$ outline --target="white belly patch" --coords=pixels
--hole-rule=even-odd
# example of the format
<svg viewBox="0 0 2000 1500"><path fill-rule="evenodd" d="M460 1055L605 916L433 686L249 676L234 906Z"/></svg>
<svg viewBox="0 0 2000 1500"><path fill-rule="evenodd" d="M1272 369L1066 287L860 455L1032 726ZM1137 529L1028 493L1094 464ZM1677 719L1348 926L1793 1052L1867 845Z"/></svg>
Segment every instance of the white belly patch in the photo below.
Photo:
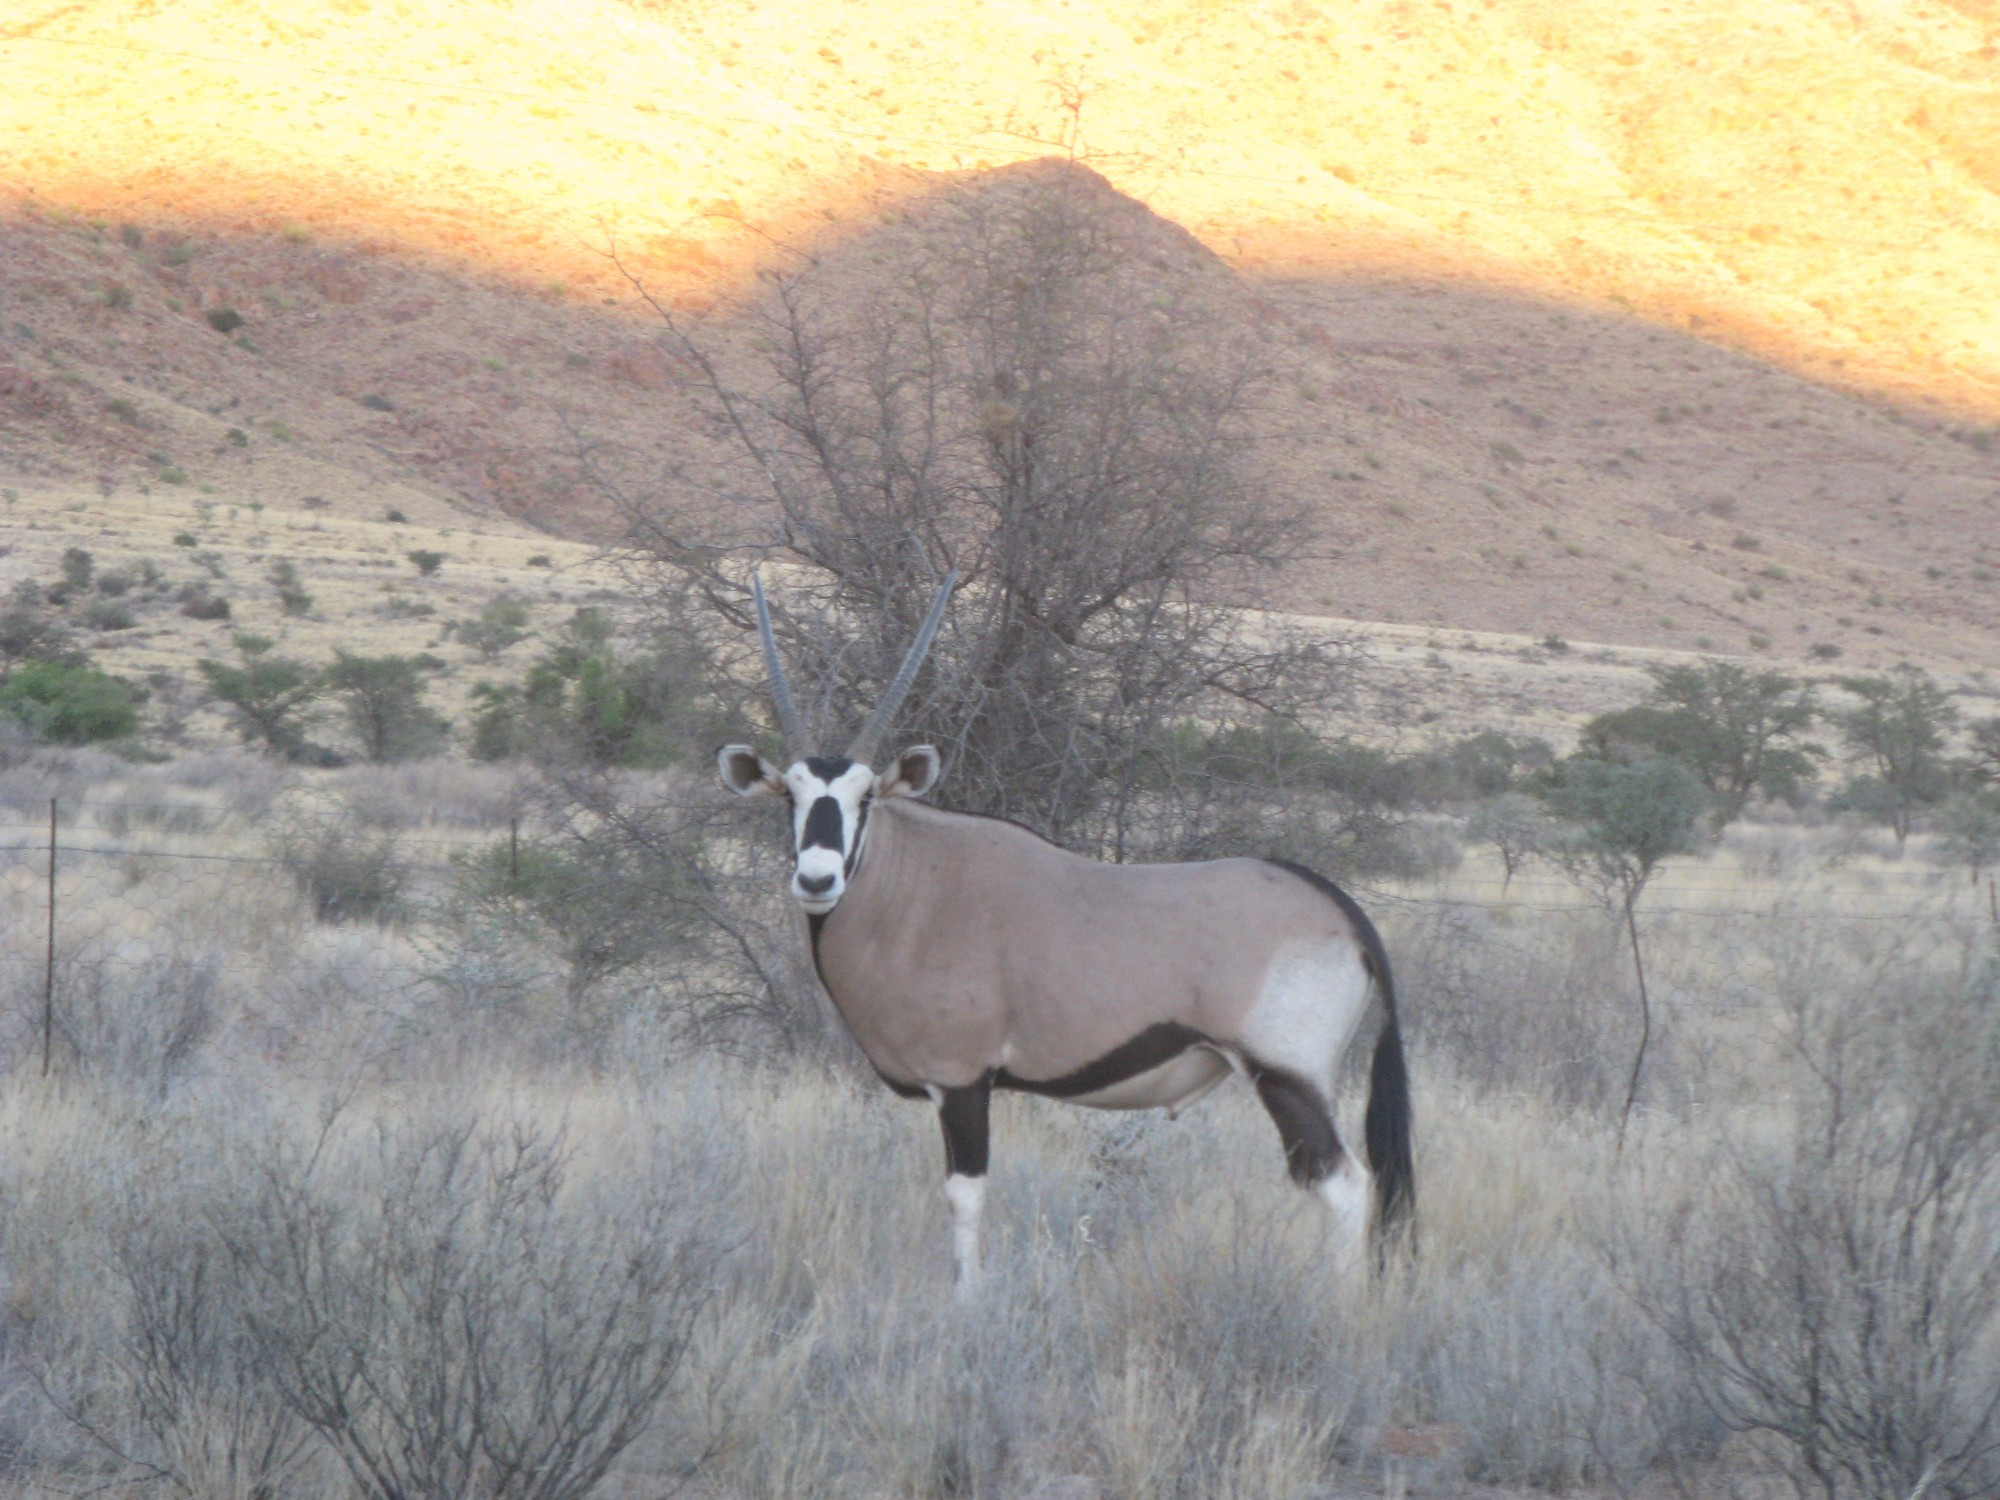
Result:
<svg viewBox="0 0 2000 1500"><path fill-rule="evenodd" d="M1193 1102L1214 1088L1234 1069L1228 1056L1208 1045L1196 1045L1152 1069L1134 1075L1104 1089L1070 1097L1067 1102L1103 1109L1176 1108Z"/></svg>

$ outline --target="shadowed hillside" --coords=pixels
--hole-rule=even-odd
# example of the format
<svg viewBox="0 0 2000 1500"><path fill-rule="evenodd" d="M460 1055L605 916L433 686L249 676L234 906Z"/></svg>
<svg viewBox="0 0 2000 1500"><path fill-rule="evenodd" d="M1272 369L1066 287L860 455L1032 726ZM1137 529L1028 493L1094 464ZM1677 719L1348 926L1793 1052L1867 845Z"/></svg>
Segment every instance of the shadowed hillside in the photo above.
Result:
<svg viewBox="0 0 2000 1500"><path fill-rule="evenodd" d="M1312 501L1325 525L1268 602L1343 616L1671 647L1818 657L1858 666L1910 655L1962 667L2000 664L2000 450L1988 431L1848 395L1635 317L1454 283L1358 275L1245 279L1184 231L1079 171L1072 180L1135 224L1132 288L1189 284L1257 344L1272 371L1260 458L1272 483ZM307 493L373 516L388 502L501 511L564 535L610 536L618 519L583 460L616 472L631 498L695 504L722 474L729 451L683 360L632 292L591 302L307 235L205 235L171 224L92 225L25 210L0 225L0 405L7 414L0 463L13 483L94 481L100 490L187 483L238 499L296 500ZM826 236L817 279L853 310L907 271L938 216L917 199L861 232ZM717 305L691 326L719 352L747 361L765 308L753 297ZM970 175L953 192L1002 196L1066 180L1055 166Z"/></svg>

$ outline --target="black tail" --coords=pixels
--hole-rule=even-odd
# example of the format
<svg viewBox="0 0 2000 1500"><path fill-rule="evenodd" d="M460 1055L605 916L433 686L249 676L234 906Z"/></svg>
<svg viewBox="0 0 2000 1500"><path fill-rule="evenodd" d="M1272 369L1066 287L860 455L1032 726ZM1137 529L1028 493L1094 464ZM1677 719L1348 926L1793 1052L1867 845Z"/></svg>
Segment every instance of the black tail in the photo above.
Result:
<svg viewBox="0 0 2000 1500"><path fill-rule="evenodd" d="M1412 1111L1409 1080L1400 1035L1392 980L1385 956L1371 966L1386 1012L1373 1054L1370 1076L1370 1092L1364 1119L1364 1139L1377 1196L1377 1250L1386 1247L1393 1233L1406 1228L1414 1250L1416 1194L1412 1148Z"/></svg>
<svg viewBox="0 0 2000 1500"><path fill-rule="evenodd" d="M1397 1231L1406 1231L1410 1247L1414 1251L1416 1195L1412 1142L1412 1108L1409 1082L1398 1022L1393 979L1386 949L1376 928L1354 899L1324 877L1291 861L1271 860L1328 895L1347 916L1363 946L1368 969L1384 1006L1384 1020L1376 1042L1370 1071L1370 1094L1364 1118L1364 1142L1377 1196L1376 1245L1379 1259Z"/></svg>

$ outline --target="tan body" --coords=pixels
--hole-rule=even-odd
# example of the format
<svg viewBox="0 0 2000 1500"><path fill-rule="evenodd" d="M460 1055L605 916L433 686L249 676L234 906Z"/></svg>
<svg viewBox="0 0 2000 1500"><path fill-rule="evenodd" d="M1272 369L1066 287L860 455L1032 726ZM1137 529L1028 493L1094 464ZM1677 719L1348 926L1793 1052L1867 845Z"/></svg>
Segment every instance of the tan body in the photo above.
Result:
<svg viewBox="0 0 2000 1500"><path fill-rule="evenodd" d="M906 798L879 802L871 811L863 859L817 936L816 957L829 992L873 1065L893 1084L960 1088L997 1069L1025 1082L1053 1081L1076 1073L1155 1024L1177 1022L1214 1044L1127 1086L1078 1097L1078 1102L1127 1107L1178 1103L1227 1073L1223 1052L1242 1047L1286 959L1352 954L1355 979L1362 981L1360 944L1344 913L1317 891L1273 864L1245 859L1164 865L1108 865L1070 854L1010 823L943 812Z"/></svg>

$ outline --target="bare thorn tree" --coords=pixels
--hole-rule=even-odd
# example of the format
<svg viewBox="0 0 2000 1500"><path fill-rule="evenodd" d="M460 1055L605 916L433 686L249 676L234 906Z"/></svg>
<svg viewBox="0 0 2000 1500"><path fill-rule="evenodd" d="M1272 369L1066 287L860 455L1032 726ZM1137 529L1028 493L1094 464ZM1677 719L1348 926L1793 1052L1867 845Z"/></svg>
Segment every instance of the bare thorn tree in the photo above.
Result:
<svg viewBox="0 0 2000 1500"><path fill-rule="evenodd" d="M1036 163L947 189L877 236L888 271L837 254L765 275L749 332L693 324L656 299L666 338L738 457L709 493L627 505L635 551L661 589L690 590L748 638L747 564L768 556L793 564L773 595L776 630L825 743L836 750L893 671L939 578L954 566L963 580L952 617L908 706L906 732L944 747L956 766L948 792L961 807L1016 818L1063 842L1117 858L1154 851L1141 806L1158 780L1160 747L1179 725L1311 720L1340 697L1353 647L1245 611L1275 568L1301 550L1312 532L1304 505L1279 500L1258 478L1256 412L1268 376L1231 274L1190 240L1070 161ZM765 699L754 650L737 656L730 690L747 706Z"/></svg>

